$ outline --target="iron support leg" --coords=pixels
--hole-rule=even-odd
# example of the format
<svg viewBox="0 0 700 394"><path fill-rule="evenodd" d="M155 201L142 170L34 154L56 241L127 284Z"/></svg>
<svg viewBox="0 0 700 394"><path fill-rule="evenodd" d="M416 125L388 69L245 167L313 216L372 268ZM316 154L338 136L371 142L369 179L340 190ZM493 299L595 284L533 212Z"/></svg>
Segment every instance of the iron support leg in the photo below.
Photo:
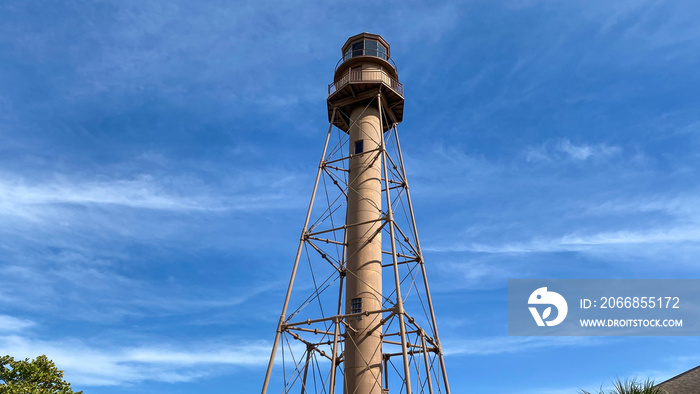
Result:
<svg viewBox="0 0 700 394"><path fill-rule="evenodd" d="M281 315L279 320L268 366L262 390L262 394L266 394L269 383L279 341L282 332L288 306L296 273L303 248L313 205L324 163L327 149L336 113L336 107L333 111L323 151L322 157L319 164L312 194L296 256Z"/></svg>
<svg viewBox="0 0 700 394"><path fill-rule="evenodd" d="M382 160L385 186L386 191L387 219L389 226L391 245L392 258L394 270L394 276L396 288L396 313L399 319L399 326L402 348L402 354L404 370L404 380L406 383L406 394L411 394L410 368L407 350L407 343L405 329L405 325L403 303L401 292L401 285L398 268L398 262L394 235L393 211L391 203L389 180L387 166L387 153L383 129L381 135ZM383 127L382 117L381 94L377 94L380 122L380 127Z"/></svg>

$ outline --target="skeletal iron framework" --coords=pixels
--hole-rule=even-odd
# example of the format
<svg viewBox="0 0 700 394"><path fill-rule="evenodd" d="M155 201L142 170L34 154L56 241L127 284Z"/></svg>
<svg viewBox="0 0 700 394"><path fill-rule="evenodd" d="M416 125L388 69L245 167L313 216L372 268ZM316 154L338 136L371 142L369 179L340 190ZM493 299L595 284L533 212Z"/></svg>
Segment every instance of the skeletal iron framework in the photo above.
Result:
<svg viewBox="0 0 700 394"><path fill-rule="evenodd" d="M362 152L381 162L382 204L378 230L368 238L382 236L382 308L377 310L367 310L360 313L346 313L344 286L347 276L354 274L346 269L347 251L346 231L350 226L368 223L346 224L349 178L349 136L337 126L352 127L350 115L329 100L329 126L311 198L275 338L262 393L319 393L366 394L362 393L344 393L344 350L352 340L350 320L379 315L379 323L370 330L381 330L382 374L376 377L382 393L450 393L423 256L420 247L399 139L396 119L387 105L385 94L387 88L403 96L402 86L385 79L377 88L365 92L361 101L354 95L365 109L377 108L383 131L377 149ZM366 74L349 74L349 82L372 78Z"/></svg>

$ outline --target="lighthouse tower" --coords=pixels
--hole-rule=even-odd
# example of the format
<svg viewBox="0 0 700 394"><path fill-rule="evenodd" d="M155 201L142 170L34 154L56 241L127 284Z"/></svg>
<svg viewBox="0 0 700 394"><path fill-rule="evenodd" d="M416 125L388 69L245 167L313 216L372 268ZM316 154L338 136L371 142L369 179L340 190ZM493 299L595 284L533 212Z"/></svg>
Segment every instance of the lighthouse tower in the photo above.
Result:
<svg viewBox="0 0 700 394"><path fill-rule="evenodd" d="M402 121L404 105L403 86L398 79L397 67L390 56L390 46L380 35L362 33L349 38L342 48L342 57L336 66L333 81L329 86L327 100L329 127L313 191L276 334L262 392L266 393L269 387L277 386L272 392L367 394L405 393L446 393L450 391L422 254L420 249L411 200L398 138L397 125ZM275 358L282 357L280 372L275 369ZM303 290L293 291L294 285L301 281Z"/></svg>

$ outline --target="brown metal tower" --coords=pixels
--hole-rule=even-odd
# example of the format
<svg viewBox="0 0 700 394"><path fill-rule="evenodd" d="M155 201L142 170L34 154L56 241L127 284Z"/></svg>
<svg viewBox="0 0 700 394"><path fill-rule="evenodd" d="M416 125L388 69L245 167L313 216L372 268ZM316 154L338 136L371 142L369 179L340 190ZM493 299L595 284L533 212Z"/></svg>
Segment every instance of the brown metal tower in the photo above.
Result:
<svg viewBox="0 0 700 394"><path fill-rule="evenodd" d="M363 33L349 38L342 48L342 57L335 70L334 81L328 88L328 113L330 123L289 285L278 325L262 393L313 393L372 394L395 393L450 393L423 257L421 253L396 125L402 121L404 104L403 91L387 42L379 35ZM281 358L281 365L275 366L276 357ZM295 281L300 289L292 291Z"/></svg>

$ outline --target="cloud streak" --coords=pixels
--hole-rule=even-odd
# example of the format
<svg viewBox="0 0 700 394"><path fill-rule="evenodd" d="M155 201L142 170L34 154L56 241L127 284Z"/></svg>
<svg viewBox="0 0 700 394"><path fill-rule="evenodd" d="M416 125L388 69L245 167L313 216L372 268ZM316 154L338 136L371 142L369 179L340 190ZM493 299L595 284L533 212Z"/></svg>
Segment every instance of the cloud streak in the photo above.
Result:
<svg viewBox="0 0 700 394"><path fill-rule="evenodd" d="M568 139L563 139L552 141L547 141L538 147L532 148L528 148L525 152L525 157L528 162L539 162L574 161L583 161L597 159L607 159L619 155L622 151L620 147L603 144L574 144Z"/></svg>
<svg viewBox="0 0 700 394"><path fill-rule="evenodd" d="M631 246L645 244L693 242L700 242L700 228L696 227L682 228L649 232L620 231L616 232L606 232L589 235L568 234L559 238L535 240L527 242L498 244L464 243L457 243L450 245L423 248L428 251L445 252L506 253L528 253L574 251L584 251L596 246L615 245L626 245Z"/></svg>
<svg viewBox="0 0 700 394"><path fill-rule="evenodd" d="M145 209L169 211L219 211L227 208L220 200L210 196L193 194L189 195L177 195L162 188L153 176L141 176L134 179L121 179L106 181L75 181L59 177L45 183L27 182L26 180L6 177L0 178L0 215L13 216L19 216L34 220L39 219L39 211L42 206L65 204L88 205L114 205L137 209Z"/></svg>
<svg viewBox="0 0 700 394"><path fill-rule="evenodd" d="M263 342L208 341L203 343L171 344L154 344L142 346L91 346L78 339L69 339L58 341L48 341L33 339L18 335L0 336L0 346L4 353L11 354L16 358L33 358L44 353L57 364L59 368L66 371L66 378L76 386L105 386L128 385L145 381L154 381L171 383L180 382L187 382L200 377L224 373L221 367L255 367L263 365L268 361L270 344Z"/></svg>
<svg viewBox="0 0 700 394"><path fill-rule="evenodd" d="M462 355L481 356L524 352L531 351L538 349L556 347L569 347L590 346L599 345L602 341L596 338L588 337L484 337L466 340L444 340L445 343L444 348L447 355Z"/></svg>
<svg viewBox="0 0 700 394"><path fill-rule="evenodd" d="M0 334L4 334L18 332L29 328L35 325L33 321L22 319L7 315L0 315Z"/></svg>
<svg viewBox="0 0 700 394"><path fill-rule="evenodd" d="M96 206L106 209L127 209L169 213L214 213L268 209L285 209L297 201L297 174L271 169L268 173L252 173L242 171L232 176L224 176L218 183L207 183L202 179L189 176L176 177L144 174L121 178L112 178L96 175L91 179L54 175L44 180L32 179L8 173L0 174L0 216L33 222L60 221L61 212L77 212L74 208L82 206Z"/></svg>

